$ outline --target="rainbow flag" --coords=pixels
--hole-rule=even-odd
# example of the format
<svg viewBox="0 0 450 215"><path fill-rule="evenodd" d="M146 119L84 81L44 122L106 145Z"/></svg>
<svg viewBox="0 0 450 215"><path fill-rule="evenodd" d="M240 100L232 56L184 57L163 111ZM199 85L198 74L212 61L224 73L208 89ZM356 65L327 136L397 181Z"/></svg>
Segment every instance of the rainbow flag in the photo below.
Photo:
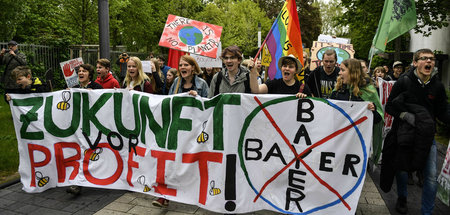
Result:
<svg viewBox="0 0 450 215"><path fill-rule="evenodd" d="M291 54L297 57L303 65L303 52L300 27L297 11L297 8L295 0L286 0L281 11L273 24L271 29L266 37L266 44L272 57L272 60L269 67L268 72L270 79L277 79L282 78L282 74L278 67L278 61L281 57L286 56Z"/></svg>

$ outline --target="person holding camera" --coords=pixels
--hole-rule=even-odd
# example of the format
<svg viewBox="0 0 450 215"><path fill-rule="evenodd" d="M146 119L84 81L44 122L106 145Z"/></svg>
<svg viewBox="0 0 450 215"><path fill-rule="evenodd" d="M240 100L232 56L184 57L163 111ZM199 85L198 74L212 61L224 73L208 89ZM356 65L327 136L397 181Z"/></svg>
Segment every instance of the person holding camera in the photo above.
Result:
<svg viewBox="0 0 450 215"><path fill-rule="evenodd" d="M121 84L124 80L126 76L127 72L127 64L130 58L126 52L123 52L118 58L116 62L120 69L120 82Z"/></svg>
<svg viewBox="0 0 450 215"><path fill-rule="evenodd" d="M13 92L19 88L20 87L16 84L16 80L12 78L11 74L14 69L18 66L24 66L27 64L26 55L21 52L19 52L18 48L18 44L16 41L12 40L8 42L8 49L2 49L0 53L0 65L6 65L5 70L1 78L1 82L5 91L6 92L4 93Z"/></svg>

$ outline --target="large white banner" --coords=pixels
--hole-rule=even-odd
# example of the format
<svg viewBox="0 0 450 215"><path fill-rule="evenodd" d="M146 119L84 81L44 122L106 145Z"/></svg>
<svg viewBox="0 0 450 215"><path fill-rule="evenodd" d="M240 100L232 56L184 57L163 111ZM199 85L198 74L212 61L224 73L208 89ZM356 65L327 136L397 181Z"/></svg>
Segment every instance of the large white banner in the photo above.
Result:
<svg viewBox="0 0 450 215"><path fill-rule="evenodd" d="M49 93L19 95L14 93L10 103L19 145L20 161L19 171L24 190L28 192L41 192L53 187L75 185L113 189L123 189L162 197L172 200L194 205L220 213L242 213L266 209L291 214L355 214L365 175L372 130L373 116L367 108L367 102L351 102L317 99L298 99L294 96L235 94L225 94L209 99L181 94L169 96L160 96L134 91L109 89L99 90L72 89Z"/></svg>

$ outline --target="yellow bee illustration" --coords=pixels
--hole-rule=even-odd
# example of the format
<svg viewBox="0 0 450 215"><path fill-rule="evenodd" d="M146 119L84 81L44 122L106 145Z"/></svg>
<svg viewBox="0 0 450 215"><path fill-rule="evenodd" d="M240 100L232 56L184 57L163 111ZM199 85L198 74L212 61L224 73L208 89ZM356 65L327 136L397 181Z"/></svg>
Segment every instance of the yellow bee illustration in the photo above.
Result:
<svg viewBox="0 0 450 215"><path fill-rule="evenodd" d="M206 125L207 121L206 120L203 124L203 129L201 133L197 138L197 141L199 144L204 143L208 140L209 136L204 130L205 130Z"/></svg>
<svg viewBox="0 0 450 215"><path fill-rule="evenodd" d="M36 178L38 181L38 186L41 187L45 186L49 181L51 179L47 176L43 177L42 173L39 171L37 171L35 172Z"/></svg>
<svg viewBox="0 0 450 215"><path fill-rule="evenodd" d="M144 186L144 188L143 192L148 192L152 189L147 185L145 183L145 177L146 176L142 175L138 178L137 182L138 180L138 183Z"/></svg>
<svg viewBox="0 0 450 215"><path fill-rule="evenodd" d="M213 179L210 183L211 189L209 190L209 194L212 196L219 195L221 193L221 189L219 188L215 188L215 182Z"/></svg>
<svg viewBox="0 0 450 215"><path fill-rule="evenodd" d="M92 161L97 161L99 158L99 154L101 154L103 150L102 148L96 148L94 152L91 155L89 159ZM86 154L89 149L88 149L84 151L84 154Z"/></svg>
<svg viewBox="0 0 450 215"><path fill-rule="evenodd" d="M70 91L63 91L62 93L62 97L63 101L59 102L57 105L57 109L63 110L63 111L68 109L70 108L70 104L68 102L70 101L71 97Z"/></svg>

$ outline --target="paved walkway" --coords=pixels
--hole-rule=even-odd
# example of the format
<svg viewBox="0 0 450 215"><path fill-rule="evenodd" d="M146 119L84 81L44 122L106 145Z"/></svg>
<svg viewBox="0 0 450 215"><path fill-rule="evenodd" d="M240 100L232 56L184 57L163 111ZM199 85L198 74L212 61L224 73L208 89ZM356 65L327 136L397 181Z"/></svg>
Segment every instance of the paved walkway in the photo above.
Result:
<svg viewBox="0 0 450 215"><path fill-rule="evenodd" d="M21 183L17 183L0 190L0 214L63 214L73 214L77 215L94 214L99 215L108 214L155 214L176 215L197 214L195 215L212 214L218 214L200 208L196 206L189 205L173 202L166 208L159 208L152 206L151 202L156 198L152 196L138 193L119 190L113 190L93 188L83 188L81 196L73 196L65 192L65 187L50 189L44 192L31 194L21 190ZM396 214L395 210L396 196L396 188L394 184L391 192L387 193L379 192L377 186L379 179L379 169L375 167L374 171L370 171L366 178L356 213L358 215L373 215ZM421 188L415 185L409 185L408 190L409 214L420 214L420 204ZM436 206L433 214L438 215L450 215L450 208L444 205L436 198ZM438 154L438 168L440 171L443 161L443 151L441 147ZM279 214L271 211L260 211L248 214L261 215Z"/></svg>
<svg viewBox="0 0 450 215"><path fill-rule="evenodd" d="M152 206L151 202L156 198L152 196L139 193L117 190L112 190L92 188L83 188L81 195L75 197L65 192L65 187L50 189L41 193L27 193L21 190L21 183L17 183L4 189L0 189L0 214L68 214L82 215L89 214L94 214L99 215L108 214L161 214L172 215L193 214L197 215L210 214L217 214L195 206L171 202L167 208L160 208ZM356 214L390 214L387 207L370 176L367 175L359 202ZM260 211L248 214L260 215L279 214L271 211Z"/></svg>

